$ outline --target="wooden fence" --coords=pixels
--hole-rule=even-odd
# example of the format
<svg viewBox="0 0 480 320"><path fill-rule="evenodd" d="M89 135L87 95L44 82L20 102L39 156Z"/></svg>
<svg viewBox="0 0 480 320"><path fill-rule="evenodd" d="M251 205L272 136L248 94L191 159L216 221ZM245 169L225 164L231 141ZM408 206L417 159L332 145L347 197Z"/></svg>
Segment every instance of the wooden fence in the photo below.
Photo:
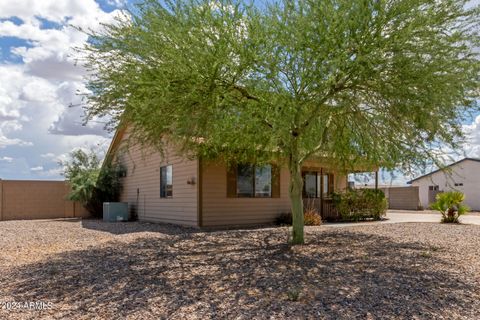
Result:
<svg viewBox="0 0 480 320"><path fill-rule="evenodd" d="M64 181L44 181L22 180L0 180L0 220L39 219L65 218L82 217L88 217L89 213L78 203L66 200L66 197L69 191L69 185Z"/></svg>

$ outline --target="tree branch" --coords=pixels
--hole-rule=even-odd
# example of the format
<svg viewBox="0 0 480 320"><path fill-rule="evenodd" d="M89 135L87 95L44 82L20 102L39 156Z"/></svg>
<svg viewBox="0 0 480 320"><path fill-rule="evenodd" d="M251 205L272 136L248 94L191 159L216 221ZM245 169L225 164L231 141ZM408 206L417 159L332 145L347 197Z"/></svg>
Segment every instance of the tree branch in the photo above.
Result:
<svg viewBox="0 0 480 320"><path fill-rule="evenodd" d="M305 155L301 157L300 162L301 163L307 159L309 157L321 149L324 145L326 143L327 131L329 129L332 118L332 116L330 116L327 121L326 125L323 130L322 134L322 138L320 143L311 151L306 153Z"/></svg>

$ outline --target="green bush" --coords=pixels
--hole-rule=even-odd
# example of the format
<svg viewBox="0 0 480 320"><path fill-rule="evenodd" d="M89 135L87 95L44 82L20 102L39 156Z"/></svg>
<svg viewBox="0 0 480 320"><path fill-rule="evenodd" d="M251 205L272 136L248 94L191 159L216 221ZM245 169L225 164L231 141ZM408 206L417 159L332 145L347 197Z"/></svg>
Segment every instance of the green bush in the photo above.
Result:
<svg viewBox="0 0 480 320"><path fill-rule="evenodd" d="M102 167L101 162L93 151L87 153L82 150L76 150L70 153L70 160L60 163L64 168L64 176L69 182L71 189L67 197L70 201L79 201L93 216L101 216L102 210L103 202L107 202L118 201L120 190L120 186L119 175L120 169L118 165L108 164Z"/></svg>
<svg viewBox="0 0 480 320"><path fill-rule="evenodd" d="M343 193L337 193L333 195L335 207L339 214L342 221L357 221L371 219L376 220L380 220L382 216L384 216L388 207L387 198L386 200L385 195L382 190L368 189L357 189L353 190L349 190Z"/></svg>
<svg viewBox="0 0 480 320"><path fill-rule="evenodd" d="M99 172L96 184L91 196L84 205L86 209L94 215L98 217L102 216L104 202L114 202L118 201L120 196L121 186L119 178L120 167L116 164L106 164Z"/></svg>
<svg viewBox="0 0 480 320"><path fill-rule="evenodd" d="M437 194L436 198L436 202L431 205L431 208L440 212L442 216L441 222L446 223L459 223L459 217L467 212L471 209L467 206L461 203L465 200L465 196L463 193L456 191L451 191Z"/></svg>

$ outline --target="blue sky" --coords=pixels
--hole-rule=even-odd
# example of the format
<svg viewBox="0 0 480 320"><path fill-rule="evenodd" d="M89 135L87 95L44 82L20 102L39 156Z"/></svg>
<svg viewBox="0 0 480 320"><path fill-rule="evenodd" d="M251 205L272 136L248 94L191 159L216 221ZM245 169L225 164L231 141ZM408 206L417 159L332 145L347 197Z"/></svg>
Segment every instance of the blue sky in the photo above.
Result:
<svg viewBox="0 0 480 320"><path fill-rule="evenodd" d="M59 161L66 159L69 152L76 148L104 150L108 147L112 134L105 131L101 120L83 125L82 119L83 111L81 107L68 107L80 104L81 100L77 93L86 91L83 78L86 72L75 64L75 54L71 48L81 46L87 39L85 35L69 25L95 29L100 27L100 22L111 22L124 6L126 0L6 0L0 2L0 179L62 179ZM472 117L464 126L470 140L465 147L467 155L480 158L480 117ZM394 182L401 183L407 179L398 176ZM391 182L389 176L384 175L385 184Z"/></svg>

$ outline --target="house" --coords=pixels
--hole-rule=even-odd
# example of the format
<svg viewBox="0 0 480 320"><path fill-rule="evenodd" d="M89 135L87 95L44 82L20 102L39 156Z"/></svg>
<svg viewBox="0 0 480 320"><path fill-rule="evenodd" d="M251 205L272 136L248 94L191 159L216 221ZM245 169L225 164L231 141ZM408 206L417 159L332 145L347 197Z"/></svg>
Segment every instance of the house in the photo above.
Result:
<svg viewBox="0 0 480 320"><path fill-rule="evenodd" d="M419 188L419 197L421 205L427 209L435 200L436 194L440 192L453 191L459 191L465 194L465 204L469 206L472 210L480 211L480 159L470 158L466 158L448 165L444 170L436 170L412 180L409 183Z"/></svg>
<svg viewBox="0 0 480 320"><path fill-rule="evenodd" d="M289 172L287 168L273 164L258 166L239 164L232 167L219 160L215 161L187 157L178 154L173 146L166 149L163 155L153 150L146 150L137 144L130 144L128 128L121 128L116 132L106 157L121 164L124 169L121 180L122 188L120 201L129 203L130 210L138 216L138 220L169 223L199 227L208 227L238 225L249 225L273 222L280 214L290 212L289 185ZM324 218L333 213L331 196L332 192L347 189L347 176L335 170L327 163L317 160L305 161L303 170L305 185L304 195L306 205L316 205Z"/></svg>

